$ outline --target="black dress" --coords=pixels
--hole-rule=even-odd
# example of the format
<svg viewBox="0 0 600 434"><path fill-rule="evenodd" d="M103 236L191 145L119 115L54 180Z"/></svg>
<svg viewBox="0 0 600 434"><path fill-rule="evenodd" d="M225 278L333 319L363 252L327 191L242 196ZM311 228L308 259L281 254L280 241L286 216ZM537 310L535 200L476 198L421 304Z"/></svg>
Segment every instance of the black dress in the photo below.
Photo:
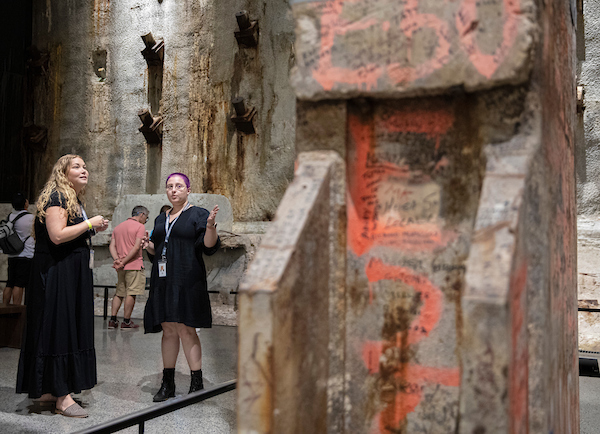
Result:
<svg viewBox="0 0 600 434"><path fill-rule="evenodd" d="M92 271L89 267L90 249L87 242L91 235L88 231L72 241L57 245L50 240L46 226L36 218L35 223L36 242L30 279L25 293L27 316L27 323L23 338L18 369L16 393L29 393L29 398L38 398L46 392L58 397L92 388L97 382L96 358L94 344L94 316ZM46 208L56 206L66 207L62 195L54 191ZM67 222L67 227L82 222L84 217L79 217Z"/></svg>
<svg viewBox="0 0 600 434"><path fill-rule="evenodd" d="M161 322L171 322L182 323L193 328L210 328L212 324L212 315L207 287L206 270L202 255L213 255L218 249L221 242L218 238L215 246L208 248L203 244L209 212L203 208L193 206L182 212L172 227L166 252L167 262L167 270L166 277L158 277L158 262L160 261L166 233L165 224L167 218L166 213L162 213L156 218L151 240L154 244L155 252L152 268L149 297L145 307L144 322L145 333L156 333L162 330Z"/></svg>

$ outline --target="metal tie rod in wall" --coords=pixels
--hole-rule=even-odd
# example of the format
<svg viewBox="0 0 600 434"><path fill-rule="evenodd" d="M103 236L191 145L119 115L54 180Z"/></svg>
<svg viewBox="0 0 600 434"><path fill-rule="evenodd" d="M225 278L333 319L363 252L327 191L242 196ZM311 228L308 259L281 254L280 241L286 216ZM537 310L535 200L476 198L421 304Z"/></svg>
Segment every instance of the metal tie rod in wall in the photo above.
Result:
<svg viewBox="0 0 600 434"><path fill-rule="evenodd" d="M159 417L177 410L203 401L210 398L227 392L235 389L237 385L237 380L232 380L211 388L203 390L178 398L171 399L163 403L157 404L150 407L121 417L102 424L79 431L75 434L103 434L112 433L135 425L139 425L139 433L144 433L144 423L149 420Z"/></svg>

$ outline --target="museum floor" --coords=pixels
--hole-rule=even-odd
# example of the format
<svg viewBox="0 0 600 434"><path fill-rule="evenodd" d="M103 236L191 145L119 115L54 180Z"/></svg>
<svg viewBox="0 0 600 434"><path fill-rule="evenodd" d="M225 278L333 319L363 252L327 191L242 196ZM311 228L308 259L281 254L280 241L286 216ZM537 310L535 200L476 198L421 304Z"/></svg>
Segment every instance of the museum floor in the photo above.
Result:
<svg viewBox="0 0 600 434"><path fill-rule="evenodd" d="M85 419L72 419L53 413L53 406L43 407L33 403L25 394L15 395L15 382L19 353L18 349L0 348L0 430L3 434L24 433L72 433L154 405L152 401L153 394L158 390L162 376L160 349L161 334L144 334L143 329L127 330L108 330L102 317L95 317L95 342L97 355L98 383L93 389L72 396L86 408L90 416ZM231 433L236 431L235 401L236 393L232 391L149 421L145 423L145 432L166 434L173 433ZM215 326L211 329L204 329L199 331L203 353L203 373L205 389L236 378L237 346L237 327ZM190 381L190 372L181 349L176 368L176 395L181 396L187 394ZM119 432L124 433L137 433L139 427L135 426Z"/></svg>

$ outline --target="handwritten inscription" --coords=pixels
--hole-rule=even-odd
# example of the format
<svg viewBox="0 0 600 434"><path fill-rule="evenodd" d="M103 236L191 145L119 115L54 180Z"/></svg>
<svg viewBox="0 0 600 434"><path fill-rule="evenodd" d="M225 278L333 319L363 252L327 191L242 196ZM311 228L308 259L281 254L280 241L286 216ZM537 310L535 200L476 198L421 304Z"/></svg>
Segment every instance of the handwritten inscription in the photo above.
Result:
<svg viewBox="0 0 600 434"><path fill-rule="evenodd" d="M372 117L351 110L348 116L349 148L347 203L348 231L348 250L361 259L368 284L369 301L382 316L382 329L377 340L372 339L374 331L369 330L359 344L361 358L372 378L368 380L370 397L376 397L366 415L371 422L371 432L397 432L414 427L413 421L407 422L407 415L413 411L445 413L435 425L434 431L449 432L454 425L458 407L457 398L460 375L455 361L448 361L448 366L425 366L413 356L419 352L419 343L428 338L435 332L436 339L447 333L438 329L447 303L453 301L448 296L464 276L464 252L456 250L463 234L445 220L443 207L447 192L444 185L447 179L440 171L452 163L445 157L455 123L454 111L444 103L425 109L384 107ZM448 398L431 403L431 393L437 389ZM448 283L442 291L427 274L432 272L435 279ZM441 273L454 276L451 285Z"/></svg>
<svg viewBox="0 0 600 434"><path fill-rule="evenodd" d="M358 118L351 116L349 120L351 134L356 146L356 153L351 169L355 174L355 178L350 180L348 207L348 232L349 244L359 257L375 245L397 247L407 251L431 251L446 244L456 238L456 233L441 228L438 221L440 212L441 194L440 188L434 181L415 183L410 180L411 172L405 158L395 145L387 152L383 146L373 146L369 126L362 123ZM399 132L404 128L408 132L420 133L435 140L437 149L441 136L449 130L453 124L454 118L450 112L443 110L428 112L416 112L411 115L404 111L386 115L378 124L384 132ZM432 124L432 120L441 120L432 131L426 128Z"/></svg>

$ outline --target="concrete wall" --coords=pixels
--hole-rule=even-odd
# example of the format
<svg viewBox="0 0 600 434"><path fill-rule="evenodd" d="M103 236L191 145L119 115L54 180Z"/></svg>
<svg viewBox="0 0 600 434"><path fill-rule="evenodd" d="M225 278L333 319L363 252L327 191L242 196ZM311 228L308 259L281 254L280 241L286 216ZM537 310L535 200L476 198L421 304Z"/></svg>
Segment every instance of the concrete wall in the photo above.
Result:
<svg viewBox="0 0 600 434"><path fill-rule="evenodd" d="M577 144L577 192L578 212L583 215L597 215L600 211L600 126L598 122L600 110L600 90L596 84L600 81L600 44L597 40L597 36L600 29L600 9L595 1L583 0L583 19L578 32L582 36L579 40L579 85L583 86L584 92L583 102L585 109L581 116L580 134Z"/></svg>
<svg viewBox="0 0 600 434"><path fill-rule="evenodd" d="M600 25L600 9L595 1L581 1L583 8L580 14L578 33L578 84L583 91L582 109L578 115L576 142L577 203L578 211L578 295L580 307L595 308L600 304L600 247L598 241L600 234L599 216L600 208L600 125L597 120L600 113L600 92L597 85L600 80L600 44L597 37ZM600 351L600 340L598 332L598 324L600 324L600 314L592 312L579 312L579 348L588 351Z"/></svg>
<svg viewBox="0 0 600 434"><path fill-rule="evenodd" d="M48 129L48 148L35 154L31 177L35 178L35 191L39 190L57 157L68 152L81 153L91 173L87 205L93 215L97 212L109 216L122 197L128 194L161 193L164 179L171 172L180 171L190 175L193 192L223 194L231 200L235 221L258 221L270 219L292 175L295 153L293 144L295 99L288 81L292 55L293 29L286 2L273 0L258 5L240 0L209 2L199 0L154 2L94 0L75 2L35 0L33 10L33 43L38 49L49 53L48 67L32 78L33 122ZM139 131L138 111L151 106L148 94L151 83L146 62L140 51L146 47L140 37L150 32L157 41L164 41L164 62L161 98L153 114L164 117L162 145L148 145ZM237 27L235 13L247 8L251 20L257 20L260 31L258 47L240 48L233 34ZM230 118L234 114L230 101L237 96L245 98L247 106L257 110L254 122L256 134L238 134ZM97 74L104 55L106 59L104 76Z"/></svg>

